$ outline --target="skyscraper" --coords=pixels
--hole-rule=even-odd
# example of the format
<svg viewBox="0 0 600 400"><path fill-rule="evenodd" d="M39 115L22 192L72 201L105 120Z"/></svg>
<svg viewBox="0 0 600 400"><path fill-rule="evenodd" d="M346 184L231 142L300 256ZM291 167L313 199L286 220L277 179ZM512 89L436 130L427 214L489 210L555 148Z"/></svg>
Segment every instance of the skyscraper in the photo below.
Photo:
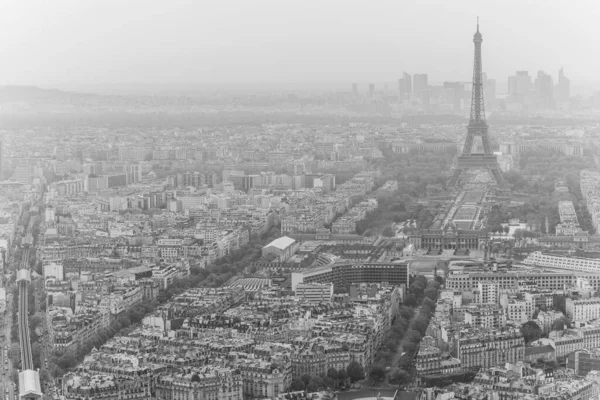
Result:
<svg viewBox="0 0 600 400"><path fill-rule="evenodd" d="M426 74L414 74L413 79L413 87L414 93L418 95L423 91L428 89L428 75Z"/></svg>
<svg viewBox="0 0 600 400"><path fill-rule="evenodd" d="M405 88L404 79L398 79L398 90L400 98L401 99L403 99L406 92L405 93Z"/></svg>
<svg viewBox="0 0 600 400"><path fill-rule="evenodd" d="M403 72L403 77L405 92L406 93L408 94L413 93L412 86L412 79L411 75L405 72Z"/></svg>
<svg viewBox="0 0 600 400"><path fill-rule="evenodd" d="M465 90L465 84L462 82L443 82L444 103L448 105L452 105L452 110L457 111L462 109L465 98L466 91Z"/></svg>
<svg viewBox="0 0 600 400"><path fill-rule="evenodd" d="M508 78L508 94L519 99L526 97L531 89L531 78L527 71L517 71L515 75Z"/></svg>
<svg viewBox="0 0 600 400"><path fill-rule="evenodd" d="M374 95L375 87L376 86L372 83L370 83L369 86L369 93L371 96Z"/></svg>
<svg viewBox="0 0 600 400"><path fill-rule="evenodd" d="M2 147L2 143L0 140L0 181L2 181L4 180L3 173L2 164L3 160L2 155L2 151L3 145Z"/></svg>
<svg viewBox="0 0 600 400"><path fill-rule="evenodd" d="M559 71L558 82L555 89L555 97L557 102L565 102L569 100L570 96L570 80L564 76L563 67Z"/></svg>
<svg viewBox="0 0 600 400"><path fill-rule="evenodd" d="M488 79L487 74L483 72L483 81L484 97L486 100L488 105L492 105L495 103L496 95L496 81L492 79Z"/></svg>
<svg viewBox="0 0 600 400"><path fill-rule="evenodd" d="M358 87L357 83L353 83L352 86L353 95L356 96L358 96Z"/></svg>
<svg viewBox="0 0 600 400"><path fill-rule="evenodd" d="M538 71L537 77L535 83L536 98L539 107L544 108L554 108L554 86L553 81L551 76L547 74L543 71Z"/></svg>

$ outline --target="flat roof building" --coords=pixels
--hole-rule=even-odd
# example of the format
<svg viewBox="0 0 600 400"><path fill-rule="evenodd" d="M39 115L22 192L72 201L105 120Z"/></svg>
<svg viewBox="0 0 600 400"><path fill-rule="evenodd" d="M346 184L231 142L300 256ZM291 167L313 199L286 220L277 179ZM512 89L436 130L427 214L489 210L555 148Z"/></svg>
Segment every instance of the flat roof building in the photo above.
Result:
<svg viewBox="0 0 600 400"><path fill-rule="evenodd" d="M269 254L273 254L279 258L279 261L285 261L292 257L298 246L296 240L286 236L284 236L274 240L262 248L262 254L263 257Z"/></svg>

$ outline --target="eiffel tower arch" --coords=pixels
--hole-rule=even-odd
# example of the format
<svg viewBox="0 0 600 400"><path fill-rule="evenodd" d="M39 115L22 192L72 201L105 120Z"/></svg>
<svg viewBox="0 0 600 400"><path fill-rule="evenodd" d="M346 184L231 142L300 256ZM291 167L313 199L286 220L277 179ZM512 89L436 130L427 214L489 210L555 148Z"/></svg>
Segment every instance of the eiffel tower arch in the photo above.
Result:
<svg viewBox="0 0 600 400"><path fill-rule="evenodd" d="M475 47L472 89L472 98L469 123L467 127L467 135L462 152L458 155L453 173L448 182L448 187L456 187L464 171L471 169L485 169L489 171L498 185L502 184L504 180L503 176L498 164L496 155L491 150L488 128L486 121L483 88L482 60L481 53L482 36L479 30L479 21L473 41ZM474 140L480 137L483 149L483 153L473 153Z"/></svg>

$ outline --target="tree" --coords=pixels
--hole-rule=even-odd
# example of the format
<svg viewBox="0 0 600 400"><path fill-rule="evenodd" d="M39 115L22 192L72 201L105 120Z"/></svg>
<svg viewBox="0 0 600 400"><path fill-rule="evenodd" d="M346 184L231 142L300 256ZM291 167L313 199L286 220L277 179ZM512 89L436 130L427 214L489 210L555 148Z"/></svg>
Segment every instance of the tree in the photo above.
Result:
<svg viewBox="0 0 600 400"><path fill-rule="evenodd" d="M424 293L425 297L431 299L432 301L436 301L438 296L438 290L432 287L429 287L425 289Z"/></svg>
<svg viewBox="0 0 600 400"><path fill-rule="evenodd" d="M325 389L326 388L332 389L335 388L337 384L337 380L332 379L330 378L331 377L325 376L322 378Z"/></svg>
<svg viewBox="0 0 600 400"><path fill-rule="evenodd" d="M388 237L394 237L395 235L395 233L393 229L389 226L385 227L382 233L383 236Z"/></svg>
<svg viewBox="0 0 600 400"><path fill-rule="evenodd" d="M301 391L305 389L305 385L302 379L298 378L295 378L292 382L290 386L290 390L295 391Z"/></svg>
<svg viewBox="0 0 600 400"><path fill-rule="evenodd" d="M369 378L372 384L377 384L383 381L385 377L386 373L385 369L383 366L379 365L373 365L370 370L369 373Z"/></svg>
<svg viewBox="0 0 600 400"><path fill-rule="evenodd" d="M403 345L403 351L407 354L411 355L415 354L415 353L417 349L417 343L416 343L412 341L406 341Z"/></svg>
<svg viewBox="0 0 600 400"><path fill-rule="evenodd" d="M569 327L570 325L570 321L564 316L559 319L555 321L554 322L552 325L552 330L563 330Z"/></svg>
<svg viewBox="0 0 600 400"><path fill-rule="evenodd" d="M523 335L526 344L528 344L539 339L541 336L542 330L536 322L532 321L529 321L520 326L520 330Z"/></svg>
<svg viewBox="0 0 600 400"><path fill-rule="evenodd" d="M334 380L338 380L338 376L339 378L338 372L335 368L331 367L330 367L327 372L327 377L328 377Z"/></svg>
<svg viewBox="0 0 600 400"><path fill-rule="evenodd" d="M521 240L523 237L523 233L524 231L522 229L518 228L513 233L513 237L517 240Z"/></svg>
<svg viewBox="0 0 600 400"><path fill-rule="evenodd" d="M41 366L39 360L40 362L41 350L42 352L41 346L38 342L34 342L31 346L31 350L32 358L34 362L35 365L39 367Z"/></svg>
<svg viewBox="0 0 600 400"><path fill-rule="evenodd" d="M405 298L404 301L404 305L410 307L416 307L418 303L417 304L417 299L415 295L411 293L408 293Z"/></svg>
<svg viewBox="0 0 600 400"><path fill-rule="evenodd" d="M362 365L356 361L352 361L347 367L346 369L348 376L352 382L355 382L361 380L365 378L365 374L364 369Z"/></svg>
<svg viewBox="0 0 600 400"><path fill-rule="evenodd" d="M413 309L410 308L406 306L402 306L400 309L399 314L401 318L406 320L408 321L413 318L414 313Z"/></svg>
<svg viewBox="0 0 600 400"><path fill-rule="evenodd" d="M76 355L73 351L69 351L63 355L58 359L57 363L58 367L59 367L64 370L67 370L71 368L76 365L77 360Z"/></svg>
<svg viewBox="0 0 600 400"><path fill-rule="evenodd" d="M13 342L10 347L9 349L8 356L12 363L15 368L19 365L20 361L20 347L19 343Z"/></svg>
<svg viewBox="0 0 600 400"><path fill-rule="evenodd" d="M301 380L303 381L304 385L308 385L311 379L311 375L307 374L305 374L301 376Z"/></svg>
<svg viewBox="0 0 600 400"><path fill-rule="evenodd" d="M325 386L323 379L317 376L312 376L310 381L306 388L307 392L313 392L317 391Z"/></svg>
<svg viewBox="0 0 600 400"><path fill-rule="evenodd" d="M338 378L339 382L344 382L348 379L348 375L346 369L343 368L338 370Z"/></svg>
<svg viewBox="0 0 600 400"><path fill-rule="evenodd" d="M399 368L397 368L393 370L393 371L390 375L388 381L390 384L399 385L404 385L410 382L411 378L407 371L404 371L406 370Z"/></svg>

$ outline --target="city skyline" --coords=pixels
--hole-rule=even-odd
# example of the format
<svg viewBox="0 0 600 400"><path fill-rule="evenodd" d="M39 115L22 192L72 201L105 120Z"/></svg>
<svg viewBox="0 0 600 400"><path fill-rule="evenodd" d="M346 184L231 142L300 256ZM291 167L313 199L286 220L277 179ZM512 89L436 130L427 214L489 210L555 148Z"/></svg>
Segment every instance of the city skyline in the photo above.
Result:
<svg viewBox="0 0 600 400"><path fill-rule="evenodd" d="M514 2L497 6L476 7L469 1L449 7L439 2L397 5L390 2L379 2L366 8L362 2L329 3L327 7L311 8L311 3L287 8L273 1L250 5L235 1L205 4L203 8L185 1L172 2L168 5L129 2L125 7L112 1L85 3L62 1L50 7L40 2L34 10L18 4L9 5L0 21L7 31L0 43L0 50L10 62L0 67L1 83L62 87L66 85L105 84L263 83L314 82L392 82L399 78L403 70L429 74L431 82L470 80L469 66L462 61L470 54L465 44L477 16L481 16L481 30L486 36L484 73L501 83L516 70L544 71L554 76L561 67L575 84L597 83L596 73L600 68L600 59L586 50L592 45L590 38L600 37L600 31L592 22L599 6L589 2L555 10L549 3L542 21L534 19L539 11L534 4ZM572 18L578 18L580 29L571 29ZM517 5L521 13L512 12ZM286 35L273 35L276 30Z"/></svg>

